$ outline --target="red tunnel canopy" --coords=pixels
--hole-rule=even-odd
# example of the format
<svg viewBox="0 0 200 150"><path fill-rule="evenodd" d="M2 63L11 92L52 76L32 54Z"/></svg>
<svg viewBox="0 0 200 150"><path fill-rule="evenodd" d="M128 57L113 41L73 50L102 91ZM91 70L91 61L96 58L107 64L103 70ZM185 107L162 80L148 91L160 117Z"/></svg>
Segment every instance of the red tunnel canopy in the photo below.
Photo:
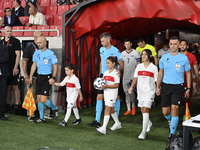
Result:
<svg viewBox="0 0 200 150"><path fill-rule="evenodd" d="M200 2L191 0L106 0L104 1L98 2L86 8L80 16L73 25L72 28L74 28L76 32L76 38L78 38L85 34L92 35L99 35L103 32L109 31L113 38L124 38L129 37L134 38L146 36L152 34L156 32L165 30L172 27L187 26L193 26L200 25Z"/></svg>

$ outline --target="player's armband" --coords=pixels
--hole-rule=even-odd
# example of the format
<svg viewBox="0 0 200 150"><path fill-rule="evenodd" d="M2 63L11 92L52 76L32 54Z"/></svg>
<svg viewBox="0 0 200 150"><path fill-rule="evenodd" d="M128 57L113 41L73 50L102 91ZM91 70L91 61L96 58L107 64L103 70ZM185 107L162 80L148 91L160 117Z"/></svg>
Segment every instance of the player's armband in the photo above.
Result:
<svg viewBox="0 0 200 150"><path fill-rule="evenodd" d="M140 62L141 60L141 58L136 58L137 62Z"/></svg>

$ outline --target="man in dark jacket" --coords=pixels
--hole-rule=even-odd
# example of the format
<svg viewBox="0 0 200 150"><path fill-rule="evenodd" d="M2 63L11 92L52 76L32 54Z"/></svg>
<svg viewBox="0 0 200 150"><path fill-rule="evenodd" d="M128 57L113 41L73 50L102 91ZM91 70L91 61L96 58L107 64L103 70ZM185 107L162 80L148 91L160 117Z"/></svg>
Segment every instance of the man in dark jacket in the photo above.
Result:
<svg viewBox="0 0 200 150"><path fill-rule="evenodd" d="M6 98L7 80L7 77L10 75L9 70L7 64L7 63L9 56L8 52L8 48L7 46L2 44L1 42L0 44L0 83L1 87L0 94L0 119L3 120L7 120L7 119L4 114L5 114L5 110ZM0 30L0 39L2 34Z"/></svg>
<svg viewBox="0 0 200 150"><path fill-rule="evenodd" d="M8 26L12 26L10 27L15 26L23 26L19 19L16 15L12 14L11 9L8 7L4 9L4 11L6 14L6 16L4 18L4 25L5 27Z"/></svg>

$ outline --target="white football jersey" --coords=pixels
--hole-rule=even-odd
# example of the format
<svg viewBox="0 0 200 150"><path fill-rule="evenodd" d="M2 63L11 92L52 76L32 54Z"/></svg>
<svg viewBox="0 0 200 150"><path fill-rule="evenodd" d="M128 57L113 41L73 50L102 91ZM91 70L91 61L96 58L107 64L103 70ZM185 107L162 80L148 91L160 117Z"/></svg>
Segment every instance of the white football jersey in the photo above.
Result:
<svg viewBox="0 0 200 150"><path fill-rule="evenodd" d="M129 84L128 86L129 81L133 79L134 77L134 73L137 65L140 60L141 57L139 52L134 49L130 52L129 54L126 50L122 52L122 59L123 57L122 61L124 62L124 66L123 81L123 86L124 92L127 92L129 88Z"/></svg>
<svg viewBox="0 0 200 150"><path fill-rule="evenodd" d="M105 83L108 85L114 85L116 83L120 83L120 79L118 74L117 76L118 72L117 74L116 69L115 69L110 73L109 74L109 70L105 71L103 77L105 79ZM108 102L109 103L115 103L118 95L118 88L108 88L104 89L104 101Z"/></svg>
<svg viewBox="0 0 200 150"><path fill-rule="evenodd" d="M147 68L144 67L144 63L140 63L142 64L138 64L134 74L134 77L138 77L137 84L137 99L141 101L149 101L149 100L153 101L155 97L156 88L156 84L154 83L157 81L158 71L158 67L151 63Z"/></svg>
<svg viewBox="0 0 200 150"><path fill-rule="evenodd" d="M74 74L69 80L69 78L67 75L61 83L60 82L61 86L65 86L66 85L67 98L67 102L74 102L76 101L78 96L78 91L76 90L81 88L79 81L79 80Z"/></svg>

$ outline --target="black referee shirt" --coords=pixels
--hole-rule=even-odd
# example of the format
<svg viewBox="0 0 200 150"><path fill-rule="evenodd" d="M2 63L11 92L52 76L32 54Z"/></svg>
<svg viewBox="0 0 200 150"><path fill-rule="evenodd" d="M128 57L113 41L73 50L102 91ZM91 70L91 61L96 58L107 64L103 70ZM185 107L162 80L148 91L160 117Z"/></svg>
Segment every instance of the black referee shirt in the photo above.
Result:
<svg viewBox="0 0 200 150"><path fill-rule="evenodd" d="M31 67L33 63L32 58L33 58L33 54L34 54L37 49L38 51L38 47L35 43L31 43L28 47L26 47L23 54L23 58L25 58L29 59L27 63L27 64L26 70L29 77L30 73ZM37 76L37 72L36 70L33 76Z"/></svg>

